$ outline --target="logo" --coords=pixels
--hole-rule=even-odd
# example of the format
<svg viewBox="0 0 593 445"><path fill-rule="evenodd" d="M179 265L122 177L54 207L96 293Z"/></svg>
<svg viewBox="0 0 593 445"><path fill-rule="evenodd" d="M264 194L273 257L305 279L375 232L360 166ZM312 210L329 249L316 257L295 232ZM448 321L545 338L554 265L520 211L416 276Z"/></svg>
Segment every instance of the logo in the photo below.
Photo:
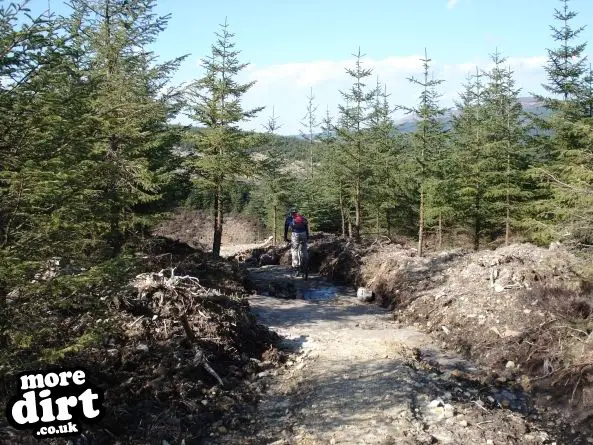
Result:
<svg viewBox="0 0 593 445"><path fill-rule="evenodd" d="M39 439L47 437L72 436L81 434L81 423L93 424L99 421L105 413L103 406L104 392L88 382L86 372L80 368L51 371L28 372L20 374L18 379L19 387L19 393L9 401L6 412L7 419L14 428L21 430L31 429L34 437Z"/></svg>

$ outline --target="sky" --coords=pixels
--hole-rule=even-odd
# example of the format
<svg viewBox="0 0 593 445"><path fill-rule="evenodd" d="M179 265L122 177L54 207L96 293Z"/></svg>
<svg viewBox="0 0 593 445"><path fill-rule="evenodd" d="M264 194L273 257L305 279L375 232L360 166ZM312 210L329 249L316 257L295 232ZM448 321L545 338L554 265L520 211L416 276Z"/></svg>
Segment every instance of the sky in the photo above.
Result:
<svg viewBox="0 0 593 445"><path fill-rule="evenodd" d="M257 81L242 99L244 108L267 107L242 128L262 131L273 110L281 126L278 133L295 135L306 128L301 123L306 113L307 97L312 91L319 121L328 112L334 117L342 99L340 91L346 91L352 84L344 69L353 65L353 55L360 47L364 66L374 71L368 83L386 85L392 105L415 106L420 91L406 79L422 75L421 59L426 47L434 77L445 81L440 87L442 106L453 107L468 73L489 68L489 56L498 49L514 72L522 96L542 92L541 84L547 81L543 68L547 57L546 48L554 48L550 27L555 9L561 6L560 0L366 0L355 2L348 0L235 0L213 1L189 0L157 0L157 14L172 14L167 28L160 36L153 49L164 61L185 54L190 54L173 78L173 83L180 84L201 77L204 73L199 60L209 55L217 32L226 18L240 54L239 61L249 64L240 75L239 81ZM568 6L579 14L572 21L575 27L593 22L593 0L571 0ZM593 25L580 33L581 41L590 43L586 51L593 63ZM50 10L58 14L68 12L62 0L49 0ZM29 6L35 13L48 8L48 0L30 0ZM398 111L393 118L400 119L404 116Z"/></svg>

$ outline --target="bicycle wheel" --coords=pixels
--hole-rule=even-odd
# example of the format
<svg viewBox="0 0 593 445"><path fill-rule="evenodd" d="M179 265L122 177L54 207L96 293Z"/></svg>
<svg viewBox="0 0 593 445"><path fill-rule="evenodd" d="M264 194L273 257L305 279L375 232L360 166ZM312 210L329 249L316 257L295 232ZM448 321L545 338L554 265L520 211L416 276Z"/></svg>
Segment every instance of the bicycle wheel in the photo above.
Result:
<svg viewBox="0 0 593 445"><path fill-rule="evenodd" d="M300 264L301 272L305 281L308 279L308 256L306 253L306 247L304 243L301 243L299 247Z"/></svg>

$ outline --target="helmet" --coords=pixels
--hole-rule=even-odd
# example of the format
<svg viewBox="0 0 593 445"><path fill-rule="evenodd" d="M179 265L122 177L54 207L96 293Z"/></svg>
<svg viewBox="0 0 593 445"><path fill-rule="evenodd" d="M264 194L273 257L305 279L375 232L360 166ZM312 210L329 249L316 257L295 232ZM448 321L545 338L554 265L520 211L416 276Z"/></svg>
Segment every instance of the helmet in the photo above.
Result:
<svg viewBox="0 0 593 445"><path fill-rule="evenodd" d="M289 211L290 215L291 214L297 213L297 208L295 207L291 207Z"/></svg>

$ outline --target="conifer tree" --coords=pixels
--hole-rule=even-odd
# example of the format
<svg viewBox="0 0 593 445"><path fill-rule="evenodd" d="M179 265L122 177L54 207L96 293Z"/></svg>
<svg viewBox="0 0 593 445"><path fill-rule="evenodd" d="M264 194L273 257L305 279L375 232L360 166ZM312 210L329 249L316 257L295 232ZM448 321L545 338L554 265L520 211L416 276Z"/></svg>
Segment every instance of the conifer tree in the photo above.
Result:
<svg viewBox="0 0 593 445"><path fill-rule="evenodd" d="M283 170L285 163L274 136L276 132L281 126L275 113L274 107L272 107L272 114L269 118L267 123L264 127L269 135L271 136L268 144L268 148L265 153L266 156L260 167L263 174L263 184L265 192L265 201L268 208L271 208L271 214L273 238L274 245L277 243L278 227L278 211L288 205L289 192L286 188L286 184L289 183L287 175Z"/></svg>
<svg viewBox="0 0 593 445"><path fill-rule="evenodd" d="M337 134L343 144L343 154L341 158L348 173L345 178L350 191L354 210L354 218L351 235L356 240L360 239L363 203L365 199L365 181L372 173L372 153L369 149L369 140L367 130L369 123L371 106L376 95L375 89L368 90L364 80L372 74L372 70L363 68L362 55L359 49L357 54L353 54L356 58L354 68L347 68L346 72L353 80L353 84L349 90L340 93L347 104L338 106L343 124L337 128Z"/></svg>
<svg viewBox="0 0 593 445"><path fill-rule="evenodd" d="M489 181L487 194L493 213L493 223L499 226L498 221L504 221L505 245L509 243L512 220L516 223L518 218L511 218L519 209L519 203L527 198L527 193L523 185L523 174L526 167L524 141L525 133L522 120L522 107L518 100L520 90L514 87L513 71L503 66L506 61L497 50L491 57L494 67L486 74L488 83L484 91L484 109L486 116L486 150L490 152L491 165L489 167Z"/></svg>
<svg viewBox="0 0 593 445"><path fill-rule="evenodd" d="M155 63L157 56L147 49L165 28L169 16L159 17L153 13L155 0L129 0L122 2L111 0L73 0L70 27L76 30L79 45L78 70L81 77L86 77L93 87L87 119L91 136L86 138L90 152L87 159L79 166L88 180L88 189L96 198L90 210L106 241L112 256L119 254L126 237L126 233L138 224L139 215L135 208L160 199L160 188L166 180L159 168L161 160L169 155L172 148L167 120L174 114L178 107L174 100L175 93L167 88L171 74L175 71L183 57L160 64Z"/></svg>
<svg viewBox="0 0 593 445"><path fill-rule="evenodd" d="M328 108L325 115L320 124L321 133L319 138L321 146L320 153L320 165L314 183L318 191L318 201L320 205L318 212L318 224L332 226L331 215L334 213L330 210L335 207L339 210L341 235L345 237L347 232L346 226L348 218L347 213L349 212L348 195L346 187L346 181L347 171L342 161L342 157L344 153L337 134L336 126L341 124L335 124ZM324 214L320 214L323 209Z"/></svg>
<svg viewBox="0 0 593 445"><path fill-rule="evenodd" d="M369 118L369 138L371 143L373 167L372 174L369 178L369 198L374 212L375 224L375 230L378 237L381 227L381 220L384 216L388 234L390 230L390 214L397 201L396 179L400 173L398 161L398 152L395 140L396 128L391 116L392 110L389 104L389 96L386 85L381 86L377 78L377 86L375 90L375 98Z"/></svg>
<svg viewBox="0 0 593 445"><path fill-rule="evenodd" d="M457 174L455 178L457 193L456 199L454 200L458 219L465 223L468 223L472 230L474 250L479 250L480 240L487 216L487 207L484 201L487 184L486 175L487 167L490 162L488 154L485 149L485 131L486 116L484 110L484 86L482 82L483 76L477 67L475 75L469 75L457 106L458 113L453 119L453 137L455 150L454 155Z"/></svg>
<svg viewBox="0 0 593 445"><path fill-rule="evenodd" d="M315 99L311 86L310 92L307 98L306 112L300 125L305 129L301 131L301 136L305 138L309 145L309 157L308 162L309 166L309 179L312 179L313 175L314 155L314 147L317 139L315 133L319 124L316 113L318 108L315 103Z"/></svg>
<svg viewBox="0 0 593 445"><path fill-rule="evenodd" d="M554 9L554 19L559 22L559 26L551 26L552 38L559 44L558 48L547 50L548 60L545 69L548 76L548 84L542 86L554 96L560 96L564 102L576 98L580 91L582 78L586 68L586 59L583 55L587 44L575 42L585 27L572 28L571 22L578 14L568 8L568 0L560 0L562 7ZM547 105L553 107L559 103L554 100L548 100Z"/></svg>
<svg viewBox="0 0 593 445"><path fill-rule="evenodd" d="M0 106L3 110L0 114L0 289L5 281L22 274L18 272L9 273L9 269L14 270L24 263L42 259L49 249L43 243L51 244L46 234L50 231L47 222L50 209L59 203L51 194L56 176L47 174L44 165L56 150L48 142L52 139L49 112L52 104L47 96L49 79L56 80L55 66L61 63L62 51L59 46L54 24L41 17L35 18L30 16L25 2L0 6ZM53 95L52 100L60 97ZM60 86L56 81L56 89ZM40 221L42 215L45 222Z"/></svg>
<svg viewBox="0 0 593 445"><path fill-rule="evenodd" d="M560 46L556 49L549 49L546 70L548 74L548 84L543 86L553 96L541 98L552 114L548 117L537 122L544 128L549 129L549 133L537 149L545 154L542 158L548 161L534 171L544 183L548 183L553 194L552 198L539 203L537 219L545 223L539 229L538 238L547 241L554 239L565 238L589 244L593 241L593 228L590 223L592 215L593 168L591 168L591 124L587 106L588 102L585 51L587 42L578 42L579 37L584 27L574 28L571 23L578 13L568 10L568 0L561 0L562 7L555 10L554 17L560 24L559 28L552 26L552 37Z"/></svg>
<svg viewBox="0 0 593 445"><path fill-rule="evenodd" d="M190 111L189 116L206 128L195 136L195 153L189 163L198 176L198 183L213 194L214 210L214 231L212 252L217 257L220 253L223 225L225 186L239 177L254 174L254 164L247 149L253 144L253 139L239 129L238 124L254 117L264 107L259 107L247 110L243 109L241 102L243 96L255 84L255 80L244 84L237 83L236 77L249 65L238 61L240 52L235 49L234 36L229 30L227 20L216 34L216 42L212 45L211 54L201 60L205 73L203 77L192 83L187 93Z"/></svg>
<svg viewBox="0 0 593 445"><path fill-rule="evenodd" d="M437 162L444 149L444 130L441 120L446 110L440 107L438 103L440 96L436 88L445 81L433 79L430 74L430 61L425 48L425 56L421 60L423 64L423 79L419 80L413 77L407 78L411 83L422 88L418 106L414 108L402 107L419 118L413 141L414 156L416 165L419 196L418 243L417 252L420 257L423 253L427 187L429 182L436 177Z"/></svg>

